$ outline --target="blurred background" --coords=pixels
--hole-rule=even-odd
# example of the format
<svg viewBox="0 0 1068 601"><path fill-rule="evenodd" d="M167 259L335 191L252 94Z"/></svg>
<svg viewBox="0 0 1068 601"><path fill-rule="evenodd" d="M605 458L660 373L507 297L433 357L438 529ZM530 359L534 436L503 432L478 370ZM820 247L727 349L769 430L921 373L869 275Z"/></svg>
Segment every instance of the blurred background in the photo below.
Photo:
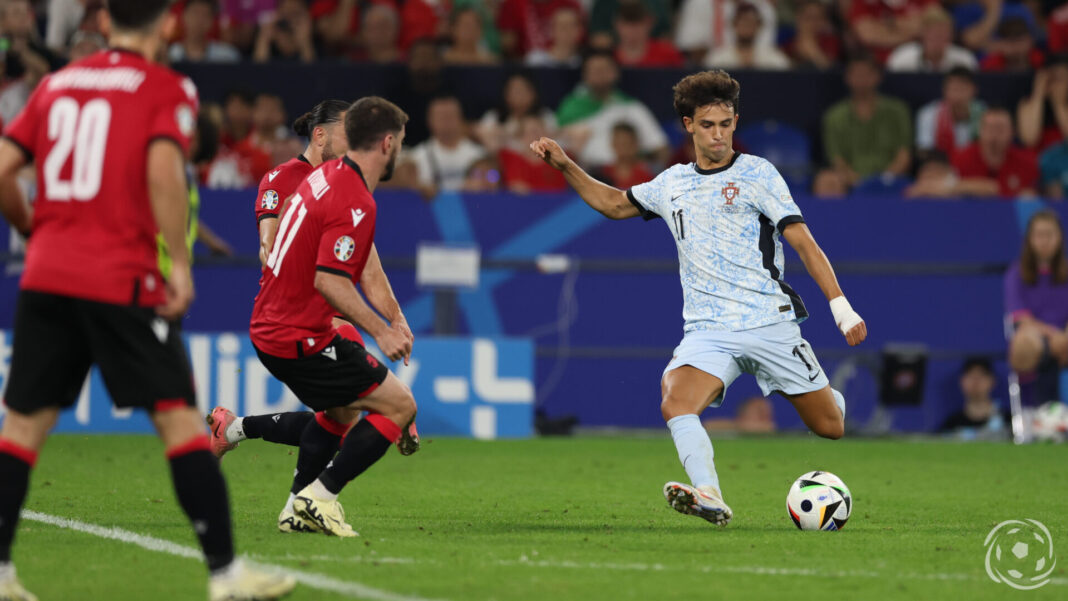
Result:
<svg viewBox="0 0 1068 601"><path fill-rule="evenodd" d="M684 75L705 68L726 68L743 86L735 148L769 158L787 179L812 231L835 265L845 293L868 324L870 338L859 348L846 347L817 288L789 249L785 277L807 303L812 316L802 328L832 382L848 399L851 434L936 433L967 439L1011 439L1014 403L1017 427L1038 425L1056 439L1068 426L1062 401L1068 393L1068 269L1064 257L1065 192L1068 181L1068 5L1050 0L178 0L173 8L178 27L163 60L194 79L203 104L192 171L200 190L202 231L195 270L198 297L185 323L202 407L224 404L242 413L297 409L300 404L260 367L246 335L259 275L254 209L260 177L306 147L288 124L321 100L377 94L395 101L412 116L397 176L376 194L380 209L375 243L416 336L414 365L397 368L420 402L421 431L485 438L569 433L574 428L660 428L659 377L683 331L675 246L660 222L610 222L582 204L561 177L525 150L532 138L553 135L591 174L622 189L649 180L668 165L693 161L693 148L673 110L671 87ZM46 73L103 48L99 0L0 0L0 122L11 122ZM713 431L756 433L803 428L788 402L762 399L752 378L742 377L730 388L723 408L705 413ZM74 412L62 417L61 431L149 431L145 418L111 410L95 375ZM10 333L24 241L6 228L0 234L0 379L10 361Z"/></svg>

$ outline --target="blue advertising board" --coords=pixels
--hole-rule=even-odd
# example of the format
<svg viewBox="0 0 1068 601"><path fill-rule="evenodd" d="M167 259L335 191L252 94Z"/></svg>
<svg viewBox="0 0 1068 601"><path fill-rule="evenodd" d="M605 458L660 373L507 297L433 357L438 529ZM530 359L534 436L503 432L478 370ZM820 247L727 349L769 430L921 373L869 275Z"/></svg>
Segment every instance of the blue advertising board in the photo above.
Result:
<svg viewBox="0 0 1068 601"><path fill-rule="evenodd" d="M418 338L409 365L398 362L390 364L397 377L411 388L418 404L418 423L421 434L470 437L485 439L530 437L533 433L534 383L534 349L531 340L514 338ZM206 414L214 406L226 406L241 415L307 410L292 392L272 377L260 363L246 333L189 333L185 336L197 387L199 409ZM73 409L63 412L56 428L57 432L153 432L152 427L144 412L113 408L98 371L94 368ZM0 391L5 386L10 362L12 337L10 330L0 330ZM369 349L381 359L381 353L372 345Z"/></svg>

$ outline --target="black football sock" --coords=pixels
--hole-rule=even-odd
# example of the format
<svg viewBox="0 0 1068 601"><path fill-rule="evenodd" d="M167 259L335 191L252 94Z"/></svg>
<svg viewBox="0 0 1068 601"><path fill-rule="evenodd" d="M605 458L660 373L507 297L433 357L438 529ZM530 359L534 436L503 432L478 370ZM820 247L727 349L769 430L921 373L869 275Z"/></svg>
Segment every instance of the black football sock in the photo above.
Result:
<svg viewBox="0 0 1068 601"><path fill-rule="evenodd" d="M305 411L250 416L244 417L242 421L242 428L246 438L261 438L269 442L293 446L300 446L304 428L315 419L315 414Z"/></svg>
<svg viewBox="0 0 1068 601"><path fill-rule="evenodd" d="M36 460L37 453L4 439L0 439L0 563L10 562L11 548L14 538L20 512L28 490L30 472Z"/></svg>
<svg viewBox="0 0 1068 601"><path fill-rule="evenodd" d="M321 414L316 414L315 419L308 422L304 429L300 442L300 447L291 492L295 494L315 480L337 453L348 425L341 424Z"/></svg>
<svg viewBox="0 0 1068 601"><path fill-rule="evenodd" d="M209 570L214 572L231 564L234 558L231 523L226 485L217 460L211 453L209 440L206 435L183 445L168 450L167 454L178 501L191 521L204 553Z"/></svg>
<svg viewBox="0 0 1068 601"><path fill-rule="evenodd" d="M400 428L381 415L371 414L353 426L346 436L339 451L330 464L318 477L326 489L337 495L345 485L380 459L388 449L400 436Z"/></svg>

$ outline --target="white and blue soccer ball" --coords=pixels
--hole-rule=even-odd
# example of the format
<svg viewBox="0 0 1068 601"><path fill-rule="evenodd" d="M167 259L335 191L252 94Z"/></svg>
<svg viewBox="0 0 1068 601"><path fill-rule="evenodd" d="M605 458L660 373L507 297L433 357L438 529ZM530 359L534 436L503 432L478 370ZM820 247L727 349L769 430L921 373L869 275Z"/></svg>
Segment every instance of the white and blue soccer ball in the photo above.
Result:
<svg viewBox="0 0 1068 601"><path fill-rule="evenodd" d="M812 471L801 476L792 485L787 496L786 505L788 513L797 527L802 530L819 530L832 531L841 529L850 517L853 503L850 491L843 481L833 474L823 471Z"/></svg>

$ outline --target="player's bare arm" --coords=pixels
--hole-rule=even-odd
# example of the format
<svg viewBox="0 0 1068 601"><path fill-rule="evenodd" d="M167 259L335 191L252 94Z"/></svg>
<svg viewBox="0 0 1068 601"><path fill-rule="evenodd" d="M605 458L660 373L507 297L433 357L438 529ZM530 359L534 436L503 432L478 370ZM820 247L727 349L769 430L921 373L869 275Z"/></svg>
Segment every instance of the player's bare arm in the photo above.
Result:
<svg viewBox="0 0 1068 601"><path fill-rule="evenodd" d="M867 336L866 324L848 304L838 283L834 270L825 254L816 242L807 226L803 223L793 223L783 228L783 236L794 250L798 253L808 272L832 305L836 323L842 331L849 345L854 346L860 344Z"/></svg>
<svg viewBox="0 0 1068 601"><path fill-rule="evenodd" d="M3 138L0 142L0 210L7 221L25 236L29 234L32 222L32 208L23 196L17 184L17 174L25 163L25 155L14 143Z"/></svg>
<svg viewBox="0 0 1068 601"><path fill-rule="evenodd" d="M167 283L167 302L156 310L162 316L171 320L180 318L185 313L193 299L194 295L189 256L185 240L186 225L188 217L188 204L183 152L173 141L160 139L151 143L148 150L147 165L147 176L151 209L158 228L168 246L173 264L171 275Z"/></svg>
<svg viewBox="0 0 1068 601"><path fill-rule="evenodd" d="M266 265L267 259L269 257L279 226L279 217L283 215L289 204L290 199L293 195L289 195L280 205L277 215L266 216L259 221L260 244L259 256L262 266Z"/></svg>
<svg viewBox="0 0 1068 601"><path fill-rule="evenodd" d="M414 339L400 305L395 296L387 276L384 271L376 246L372 244L367 263L360 277L360 286L372 307L388 320L391 326L399 328L410 340Z"/></svg>
<svg viewBox="0 0 1068 601"><path fill-rule="evenodd" d="M392 360L398 360L411 354L411 342L399 329L387 325L368 305L356 290L349 278L323 271L316 271L314 286L330 305L347 319L372 335L383 353Z"/></svg>
<svg viewBox="0 0 1068 601"><path fill-rule="evenodd" d="M572 160L567 155L555 140L544 137L530 143L531 150L551 166L562 172L568 182L589 206L611 219L624 219L639 216L639 211L629 200L624 191L598 181L587 173Z"/></svg>

